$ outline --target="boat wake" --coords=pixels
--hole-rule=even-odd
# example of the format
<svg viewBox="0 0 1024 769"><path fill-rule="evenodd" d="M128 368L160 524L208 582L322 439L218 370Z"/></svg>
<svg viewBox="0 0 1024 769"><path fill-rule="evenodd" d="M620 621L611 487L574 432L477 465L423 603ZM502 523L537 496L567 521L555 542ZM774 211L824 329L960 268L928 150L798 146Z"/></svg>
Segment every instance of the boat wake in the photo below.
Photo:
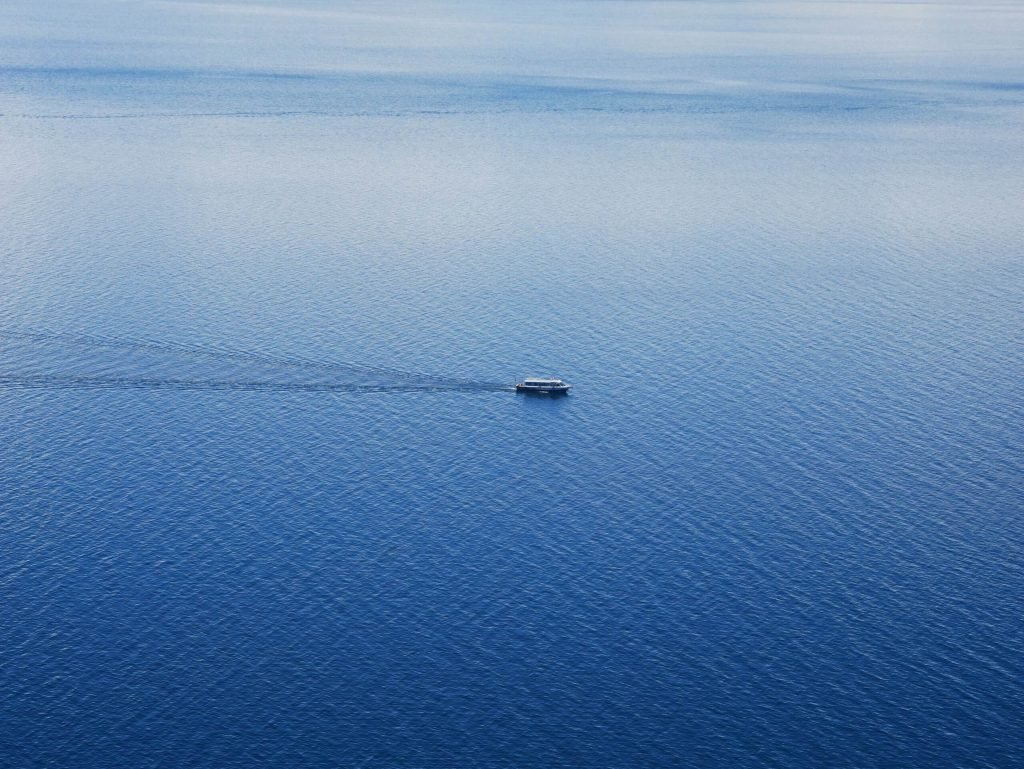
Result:
<svg viewBox="0 0 1024 769"><path fill-rule="evenodd" d="M282 355L276 353L139 338L59 332L42 329L0 329L0 339L14 340L30 347L13 356L21 362L8 371L0 370L0 389L107 389L306 392L339 393L465 392L497 392L514 390L509 384L431 374L384 366ZM105 373L39 371L40 347L104 349L157 354L162 361L158 367L167 370L169 358L176 359L174 376L127 373L106 373L110 362L100 361ZM70 368L81 368L83 363L67 355L54 356L50 350L50 366L62 364ZM203 369L182 377L180 369ZM85 367L92 368L98 364L93 354ZM239 364L258 371L238 371ZM191 360L187 366L181 363L182 356ZM222 371L209 372L210 365Z"/></svg>
<svg viewBox="0 0 1024 769"><path fill-rule="evenodd" d="M359 393L412 392L488 392L515 391L513 386L483 383L477 384L372 384L366 385L323 382L284 382L262 381L169 379L114 377L97 377L66 375L0 375L0 388L15 389L139 389L148 390L275 391Z"/></svg>

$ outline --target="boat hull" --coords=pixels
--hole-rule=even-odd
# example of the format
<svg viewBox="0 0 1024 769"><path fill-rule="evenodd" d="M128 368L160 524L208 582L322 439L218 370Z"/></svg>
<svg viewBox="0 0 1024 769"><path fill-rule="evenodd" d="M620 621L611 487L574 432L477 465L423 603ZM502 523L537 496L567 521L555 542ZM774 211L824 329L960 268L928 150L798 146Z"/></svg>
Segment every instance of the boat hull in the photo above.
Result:
<svg viewBox="0 0 1024 769"><path fill-rule="evenodd" d="M522 384L517 384L515 390L519 393L534 395L567 395L572 385L533 387L535 386L526 386Z"/></svg>

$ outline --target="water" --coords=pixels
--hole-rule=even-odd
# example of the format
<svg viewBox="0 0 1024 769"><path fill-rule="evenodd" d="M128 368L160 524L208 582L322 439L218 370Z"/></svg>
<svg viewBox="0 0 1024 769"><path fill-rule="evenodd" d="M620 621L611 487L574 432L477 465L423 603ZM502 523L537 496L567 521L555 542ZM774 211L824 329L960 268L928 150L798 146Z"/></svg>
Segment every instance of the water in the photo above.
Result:
<svg viewBox="0 0 1024 769"><path fill-rule="evenodd" d="M1021 600L1024 587L1021 225L1024 9L1016 3L569 2L469 3L27 2L0 8L0 592L0 765L14 767L928 767L1013 767L1024 753ZM576 383L570 398L527 398L506 391L519 377L546 373Z"/></svg>

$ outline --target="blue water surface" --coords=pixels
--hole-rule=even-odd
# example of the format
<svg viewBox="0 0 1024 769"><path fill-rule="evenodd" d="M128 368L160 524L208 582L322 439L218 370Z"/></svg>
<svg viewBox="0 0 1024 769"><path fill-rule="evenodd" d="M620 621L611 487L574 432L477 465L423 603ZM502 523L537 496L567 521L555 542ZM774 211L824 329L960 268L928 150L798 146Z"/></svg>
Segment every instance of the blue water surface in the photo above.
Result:
<svg viewBox="0 0 1024 769"><path fill-rule="evenodd" d="M3 767L533 768L762 767L858 769L1016 767L1024 763L1024 548L1024 262L1024 6L1003 2L427 2L11 0L0 9L0 759ZM547 373L576 384L566 399L519 397L506 388L520 377Z"/></svg>

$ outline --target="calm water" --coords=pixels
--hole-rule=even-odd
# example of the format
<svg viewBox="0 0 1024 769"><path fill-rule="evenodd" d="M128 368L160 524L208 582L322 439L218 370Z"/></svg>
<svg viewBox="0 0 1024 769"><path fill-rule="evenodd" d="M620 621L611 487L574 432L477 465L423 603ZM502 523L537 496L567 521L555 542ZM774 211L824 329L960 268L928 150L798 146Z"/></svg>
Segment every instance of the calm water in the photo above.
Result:
<svg viewBox="0 0 1024 769"><path fill-rule="evenodd" d="M1019 767L1024 761L1024 467L1024 263L1024 5L1006 2L393 2L12 2L0 8L0 762L3 767L535 768L744 767ZM521 376L550 373L577 383L567 399L525 399L501 389Z"/></svg>

